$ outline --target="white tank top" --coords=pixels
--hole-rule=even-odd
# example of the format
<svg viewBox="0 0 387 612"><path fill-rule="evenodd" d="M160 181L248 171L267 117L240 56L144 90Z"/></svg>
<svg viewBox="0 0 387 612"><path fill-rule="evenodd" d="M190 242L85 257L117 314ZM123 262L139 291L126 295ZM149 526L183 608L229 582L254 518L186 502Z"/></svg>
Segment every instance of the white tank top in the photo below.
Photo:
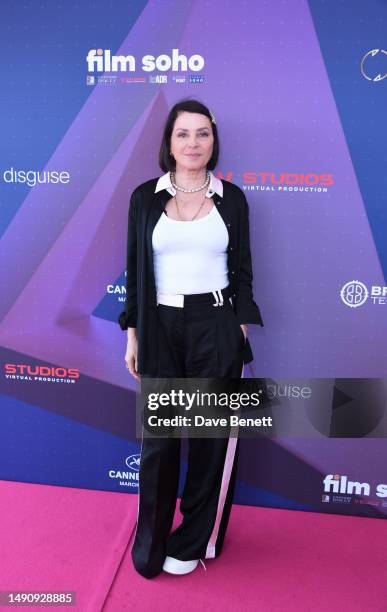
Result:
<svg viewBox="0 0 387 612"><path fill-rule="evenodd" d="M205 216L193 221L183 221L175 220L162 213L154 229L152 237L153 257L156 288L158 293L184 294L193 294L210 292L216 289L223 289L229 284L227 262L228 231L215 204L210 212Z"/></svg>

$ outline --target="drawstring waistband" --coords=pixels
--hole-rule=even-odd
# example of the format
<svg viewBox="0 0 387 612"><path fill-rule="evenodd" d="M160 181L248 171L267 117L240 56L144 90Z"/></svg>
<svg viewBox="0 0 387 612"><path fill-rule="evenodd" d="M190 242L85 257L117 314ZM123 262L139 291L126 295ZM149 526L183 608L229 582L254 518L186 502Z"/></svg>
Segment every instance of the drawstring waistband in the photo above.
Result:
<svg viewBox="0 0 387 612"><path fill-rule="evenodd" d="M215 300L215 303L213 303L213 306L223 306L223 296L221 291L219 290L217 290L212 292L214 296Z"/></svg>
<svg viewBox="0 0 387 612"><path fill-rule="evenodd" d="M182 308L187 305L205 303L211 304L215 307L224 305L224 300L228 298L232 304L231 294L229 286L222 289L217 289L208 293L194 294L169 294L157 293L157 304L161 304L171 306Z"/></svg>

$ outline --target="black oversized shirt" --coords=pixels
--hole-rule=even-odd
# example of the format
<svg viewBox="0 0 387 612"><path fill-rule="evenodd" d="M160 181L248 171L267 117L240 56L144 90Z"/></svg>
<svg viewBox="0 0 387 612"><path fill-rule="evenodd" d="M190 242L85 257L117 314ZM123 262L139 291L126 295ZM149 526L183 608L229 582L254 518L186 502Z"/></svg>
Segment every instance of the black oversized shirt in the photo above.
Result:
<svg viewBox="0 0 387 612"><path fill-rule="evenodd" d="M118 321L122 330L132 327L137 328L136 332L138 344L138 373L157 376L158 358L157 335L157 306L153 259L152 237L153 231L171 196L166 189L154 193L159 178L154 178L139 185L132 193L128 213L125 310L120 313ZM263 324L258 305L254 301L252 287L252 267L249 231L249 207L243 191L236 185L221 178L223 185L223 198L216 193L212 198L228 230L229 238L227 256L228 275L235 313L240 324ZM244 364L252 361L253 356L248 338L245 343L243 355Z"/></svg>

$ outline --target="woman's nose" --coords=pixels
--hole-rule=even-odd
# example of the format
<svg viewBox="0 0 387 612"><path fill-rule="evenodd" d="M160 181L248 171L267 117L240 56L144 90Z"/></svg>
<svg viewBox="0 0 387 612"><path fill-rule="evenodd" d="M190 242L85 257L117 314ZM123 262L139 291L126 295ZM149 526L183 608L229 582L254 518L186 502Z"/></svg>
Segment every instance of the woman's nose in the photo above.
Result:
<svg viewBox="0 0 387 612"><path fill-rule="evenodd" d="M193 148L197 148L196 147L198 143L196 137L194 137L189 140L188 145Z"/></svg>

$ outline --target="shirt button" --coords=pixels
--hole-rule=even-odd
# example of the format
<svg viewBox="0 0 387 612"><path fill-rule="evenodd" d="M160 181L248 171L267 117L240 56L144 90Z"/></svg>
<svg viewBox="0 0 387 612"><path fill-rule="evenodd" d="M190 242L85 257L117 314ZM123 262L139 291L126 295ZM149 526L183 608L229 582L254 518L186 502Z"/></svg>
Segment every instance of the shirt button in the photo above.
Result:
<svg viewBox="0 0 387 612"><path fill-rule="evenodd" d="M231 271L232 274L235 274L235 271Z"/></svg>
<svg viewBox="0 0 387 612"><path fill-rule="evenodd" d="M232 245L231 247L230 245L230 251L234 250L233 249Z"/></svg>
<svg viewBox="0 0 387 612"><path fill-rule="evenodd" d="M232 225L229 223L227 223L227 226L230 227Z"/></svg>

